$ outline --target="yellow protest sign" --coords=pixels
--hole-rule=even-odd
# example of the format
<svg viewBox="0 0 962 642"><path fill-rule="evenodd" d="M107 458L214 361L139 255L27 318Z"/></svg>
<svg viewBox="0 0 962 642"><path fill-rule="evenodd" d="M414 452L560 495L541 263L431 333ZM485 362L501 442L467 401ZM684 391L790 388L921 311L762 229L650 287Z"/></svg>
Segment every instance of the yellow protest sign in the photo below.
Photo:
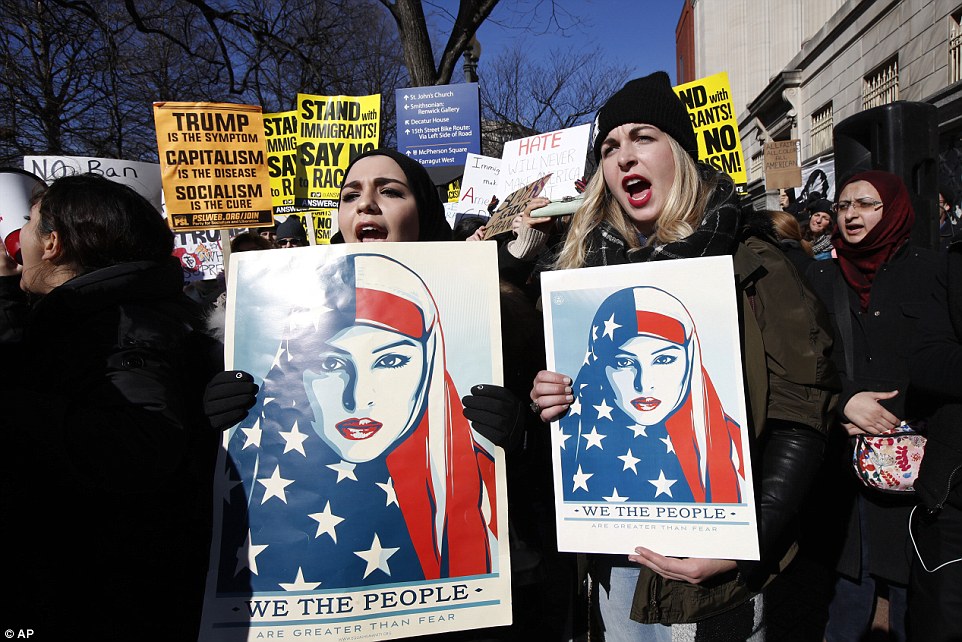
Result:
<svg viewBox="0 0 962 642"><path fill-rule="evenodd" d="M271 226L273 222L262 109L258 106L220 103L157 102L153 105L165 202L170 227L176 231Z"/></svg>
<svg viewBox="0 0 962 642"><path fill-rule="evenodd" d="M297 173L296 166L298 136L296 110L264 114L264 123L272 202L275 214L286 214L295 211L295 182Z"/></svg>
<svg viewBox="0 0 962 642"><path fill-rule="evenodd" d="M296 204L304 208L336 208L345 171L351 160L365 151L374 149L379 141L380 95L358 96L321 96L298 93L297 98L298 146L297 169L297 181L295 186Z"/></svg>
<svg viewBox="0 0 962 642"><path fill-rule="evenodd" d="M735 183L747 183L747 176L743 152L727 73L723 72L691 82L675 86L674 90L686 107L697 137L699 159L730 175Z"/></svg>

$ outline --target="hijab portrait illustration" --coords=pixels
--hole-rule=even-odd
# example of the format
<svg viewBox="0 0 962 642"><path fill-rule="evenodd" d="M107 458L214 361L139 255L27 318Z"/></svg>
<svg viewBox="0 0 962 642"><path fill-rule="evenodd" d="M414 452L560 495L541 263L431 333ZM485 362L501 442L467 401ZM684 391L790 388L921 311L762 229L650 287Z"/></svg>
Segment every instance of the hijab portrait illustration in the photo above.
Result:
<svg viewBox="0 0 962 642"><path fill-rule="evenodd" d="M707 371L703 367L698 334L685 304L667 292L655 287L632 287L613 292L599 306L591 324L584 361L573 384L576 400L560 422L562 444L562 487L565 501L741 503L745 474L739 425L725 412Z"/></svg>
<svg viewBox="0 0 962 642"><path fill-rule="evenodd" d="M497 547L494 462L491 452L475 439L446 364L445 340L435 299L423 280L404 264L383 255L364 253L336 257L318 266L315 277L322 291L318 300L295 308L251 412L230 437L226 447L233 465L230 494L225 504L218 591L224 593L327 589L489 574L494 570Z"/></svg>

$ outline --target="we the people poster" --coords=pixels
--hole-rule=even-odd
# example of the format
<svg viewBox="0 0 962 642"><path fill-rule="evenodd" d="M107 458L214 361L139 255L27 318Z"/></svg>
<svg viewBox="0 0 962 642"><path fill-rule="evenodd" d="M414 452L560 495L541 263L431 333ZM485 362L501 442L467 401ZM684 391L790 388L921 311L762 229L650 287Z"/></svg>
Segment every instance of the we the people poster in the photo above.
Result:
<svg viewBox="0 0 962 642"><path fill-rule="evenodd" d="M745 559L759 559L732 261L730 256L547 272L542 275L548 369L572 377L573 402L565 415L551 425L559 551L629 554L639 545L668 556Z"/></svg>
<svg viewBox="0 0 962 642"><path fill-rule="evenodd" d="M261 388L247 418L225 434L219 459L214 536L201 640L235 640L304 637L331 640L398 638L511 623L504 453L472 429L459 400L478 383L501 384L501 349L496 256L494 244L435 243L428 253L415 244L339 245L243 253L232 258L228 280L227 367L252 373Z"/></svg>

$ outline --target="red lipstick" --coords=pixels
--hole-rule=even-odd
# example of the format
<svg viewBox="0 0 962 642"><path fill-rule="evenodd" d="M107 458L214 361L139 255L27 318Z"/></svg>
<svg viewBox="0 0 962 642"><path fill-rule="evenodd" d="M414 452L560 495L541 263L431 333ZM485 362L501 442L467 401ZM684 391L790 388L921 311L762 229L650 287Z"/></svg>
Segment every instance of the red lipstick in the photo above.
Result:
<svg viewBox="0 0 962 642"><path fill-rule="evenodd" d="M382 426L381 423L369 418L348 418L336 424L336 428L344 438L355 441L362 440L369 438L376 434Z"/></svg>
<svg viewBox="0 0 962 642"><path fill-rule="evenodd" d="M622 181L622 188L626 193L630 204L634 207L639 208L644 206L651 198L651 182L639 175L632 174L625 177Z"/></svg>
<svg viewBox="0 0 962 642"><path fill-rule="evenodd" d="M659 406L661 402L659 399L651 397L640 397L634 399L630 402L637 410L645 412L653 410Z"/></svg>

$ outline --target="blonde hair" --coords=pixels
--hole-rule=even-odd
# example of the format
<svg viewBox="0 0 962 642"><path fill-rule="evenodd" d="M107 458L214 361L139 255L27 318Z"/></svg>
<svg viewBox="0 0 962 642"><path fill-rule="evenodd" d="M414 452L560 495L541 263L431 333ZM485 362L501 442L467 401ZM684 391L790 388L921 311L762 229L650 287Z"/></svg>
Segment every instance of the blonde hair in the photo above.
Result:
<svg viewBox="0 0 962 642"><path fill-rule="evenodd" d="M658 215L653 233L647 241L647 245L670 243L688 237L701 222L709 200L717 184L714 178L706 180L700 176L694 161L675 139L662 132L671 147L675 168L674 179L667 195L663 209ZM590 232L604 221L608 222L627 243L629 251L642 247L637 231L631 218L621 207L606 185L603 171L600 165L586 187L583 204L575 213L555 264L554 269L568 269L584 267L588 249Z"/></svg>
<svg viewBox="0 0 962 642"><path fill-rule="evenodd" d="M781 239L793 240L797 241L808 256L813 256L811 245L807 240L803 239L801 227L796 218L790 214L786 212L778 210L767 210L766 213L772 219L777 236Z"/></svg>

